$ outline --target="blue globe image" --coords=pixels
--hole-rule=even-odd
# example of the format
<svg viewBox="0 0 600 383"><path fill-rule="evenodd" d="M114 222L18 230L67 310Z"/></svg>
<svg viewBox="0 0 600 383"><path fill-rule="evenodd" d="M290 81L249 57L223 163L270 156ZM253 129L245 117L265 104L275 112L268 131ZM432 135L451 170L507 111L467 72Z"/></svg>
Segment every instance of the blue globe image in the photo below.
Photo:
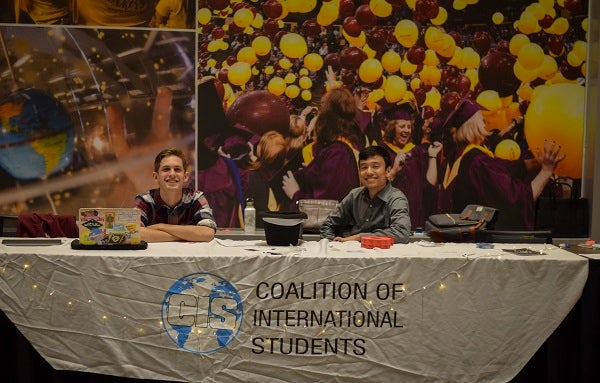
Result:
<svg viewBox="0 0 600 383"><path fill-rule="evenodd" d="M40 179L64 170L72 162L75 135L73 123L69 114L62 104L51 95L43 91L31 88L15 91L0 100L0 165L5 171L18 180L25 180Z"/></svg>
<svg viewBox="0 0 600 383"><path fill-rule="evenodd" d="M236 337L240 330L243 319L243 310L242 301L235 287L226 280L213 274L207 273L196 273L184 277L176 281L165 295L162 306L162 319L164 329L173 342L179 347L189 352L200 354L210 354L230 344Z"/></svg>

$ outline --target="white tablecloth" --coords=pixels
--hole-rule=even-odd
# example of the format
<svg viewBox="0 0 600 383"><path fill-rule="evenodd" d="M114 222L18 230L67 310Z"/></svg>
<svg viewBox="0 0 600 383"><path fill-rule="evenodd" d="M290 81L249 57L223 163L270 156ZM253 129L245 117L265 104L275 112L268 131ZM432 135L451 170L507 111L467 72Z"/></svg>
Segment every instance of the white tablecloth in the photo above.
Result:
<svg viewBox="0 0 600 383"><path fill-rule="evenodd" d="M0 307L53 368L149 379L210 382L504 382L513 378L566 316L581 294L588 272L588 260L551 245L495 244L493 249L479 249L473 244L442 244L417 242L385 249L362 249L358 243L305 242L296 247L271 247L260 241L216 240L210 243L151 243L146 251L71 250L69 240L58 246L0 246ZM536 252L532 255L516 255L502 250L528 247Z"/></svg>

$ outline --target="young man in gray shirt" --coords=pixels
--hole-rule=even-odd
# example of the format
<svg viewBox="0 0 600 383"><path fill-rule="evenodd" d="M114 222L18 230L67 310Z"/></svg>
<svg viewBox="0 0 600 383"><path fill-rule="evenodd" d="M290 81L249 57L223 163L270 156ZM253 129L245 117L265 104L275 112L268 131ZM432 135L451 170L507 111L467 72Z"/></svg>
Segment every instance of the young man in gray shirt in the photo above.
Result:
<svg viewBox="0 0 600 383"><path fill-rule="evenodd" d="M344 242L352 240L360 241L361 236L390 236L394 238L394 243L407 243L410 237L411 229L408 202L404 194L398 189L392 186L388 180L388 175L391 169L391 160L386 150L378 146L369 146L359 152L359 176L363 186L351 190L325 221L321 227L320 232L321 238Z"/></svg>

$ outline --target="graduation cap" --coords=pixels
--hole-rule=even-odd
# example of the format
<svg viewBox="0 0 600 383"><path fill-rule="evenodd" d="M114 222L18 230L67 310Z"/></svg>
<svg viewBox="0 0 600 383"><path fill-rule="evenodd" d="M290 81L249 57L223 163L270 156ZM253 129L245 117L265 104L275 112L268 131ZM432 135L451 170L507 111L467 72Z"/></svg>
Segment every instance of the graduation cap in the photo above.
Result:
<svg viewBox="0 0 600 383"><path fill-rule="evenodd" d="M381 104L381 112L387 120L411 120L414 112L413 108L407 103L400 104L390 103L384 100Z"/></svg>
<svg viewBox="0 0 600 383"><path fill-rule="evenodd" d="M442 130L446 130L453 127L458 128L464 124L468 120L479 111L483 109L479 104L474 101L467 98L462 98L457 104L454 110L452 110L446 118L442 125Z"/></svg>

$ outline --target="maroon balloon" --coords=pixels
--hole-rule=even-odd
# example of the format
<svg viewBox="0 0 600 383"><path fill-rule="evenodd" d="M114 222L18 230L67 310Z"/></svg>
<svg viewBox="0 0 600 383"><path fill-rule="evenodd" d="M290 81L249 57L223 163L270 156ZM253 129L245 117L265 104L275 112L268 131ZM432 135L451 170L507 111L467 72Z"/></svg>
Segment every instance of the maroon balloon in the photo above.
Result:
<svg viewBox="0 0 600 383"><path fill-rule="evenodd" d="M225 93L225 89L223 84L220 80L216 79L213 82L215 88L217 92L218 98L219 96L220 101L223 101Z"/></svg>
<svg viewBox="0 0 600 383"><path fill-rule="evenodd" d="M453 77L447 77L447 78L444 84L449 91L458 91L457 78L456 76Z"/></svg>
<svg viewBox="0 0 600 383"><path fill-rule="evenodd" d="M576 14L580 12L582 7L581 8L581 4L580 0L564 0L564 8L568 10L571 14Z"/></svg>
<svg viewBox="0 0 600 383"><path fill-rule="evenodd" d="M214 10L222 10L229 6L229 0L208 0L207 2L209 7Z"/></svg>
<svg viewBox="0 0 600 383"><path fill-rule="evenodd" d="M505 97L514 93L519 87L521 83L514 73L513 68L516 61L515 57L507 53L491 50L488 54L481 59L478 71L479 81L484 90L494 90L498 92L501 97Z"/></svg>
<svg viewBox="0 0 600 383"><path fill-rule="evenodd" d="M209 22L209 23L202 25L202 33L208 33L212 31L215 26L214 25L214 24Z"/></svg>
<svg viewBox="0 0 600 383"><path fill-rule="evenodd" d="M348 47L343 49L340 54L340 62L342 67L346 69L354 70L358 69L361 63L367 59L367 55L361 48L353 47Z"/></svg>
<svg viewBox="0 0 600 383"><path fill-rule="evenodd" d="M564 42L562 36L550 34L547 38L546 47L547 47L549 52L553 54L555 56L559 56L563 54L565 48L564 47Z"/></svg>
<svg viewBox="0 0 600 383"><path fill-rule="evenodd" d="M438 16L439 12L439 6L437 0L417 0L415 4L415 12L425 19L429 20L434 18Z"/></svg>
<svg viewBox="0 0 600 383"><path fill-rule="evenodd" d="M455 31L451 31L447 33L454 39L456 46L460 47L462 48L464 43L463 40L462 36L459 32Z"/></svg>
<svg viewBox="0 0 600 383"><path fill-rule="evenodd" d="M219 39L224 37L225 36L225 32L223 28L219 27L216 27L212 30L211 35L213 38L214 39Z"/></svg>
<svg viewBox="0 0 600 383"><path fill-rule="evenodd" d="M341 61L340 56L338 53L334 52L326 55L324 59L324 66L326 67L331 66L334 71L338 71L341 67Z"/></svg>
<svg viewBox="0 0 600 383"><path fill-rule="evenodd" d="M472 48L478 52L480 56L485 56L488 52L491 46L493 39L489 33L485 31L478 31L473 34Z"/></svg>
<svg viewBox="0 0 600 383"><path fill-rule="evenodd" d="M552 24L554 20L553 19L550 15L546 14L542 19L538 21L538 23L540 27L545 29L550 27Z"/></svg>
<svg viewBox="0 0 600 383"><path fill-rule="evenodd" d="M452 91L446 93L441 97L440 104L440 109L442 114L446 115L456 108L456 106L461 99L461 97L459 93Z"/></svg>
<svg viewBox="0 0 600 383"><path fill-rule="evenodd" d="M385 47L388 35L387 31L381 27L373 27L367 32L366 36L366 40L369 47L374 50L378 52L382 51Z"/></svg>
<svg viewBox="0 0 600 383"><path fill-rule="evenodd" d="M457 92L463 96L468 92L470 91L471 84L471 80L465 75L464 74L460 74L460 75L456 77L456 82Z"/></svg>
<svg viewBox="0 0 600 383"><path fill-rule="evenodd" d="M339 3L339 17L343 19L346 17L353 15L355 11L355 8L353 0L341 0Z"/></svg>
<svg viewBox="0 0 600 383"><path fill-rule="evenodd" d="M355 73L357 72L351 70L343 69L341 73L341 80L344 84L348 85L352 85L356 83L356 78Z"/></svg>
<svg viewBox="0 0 600 383"><path fill-rule="evenodd" d="M376 24L377 18L370 9L368 4L362 4L356 9L355 16L359 23L363 26L371 26Z"/></svg>
<svg viewBox="0 0 600 383"><path fill-rule="evenodd" d="M519 110L522 115L525 115L527 111L528 107L530 103L529 101L524 100L519 103Z"/></svg>
<svg viewBox="0 0 600 383"><path fill-rule="evenodd" d="M560 72L566 79L571 80L575 80L580 77L582 77L581 67L574 67L568 64L569 63L565 60L564 59L559 68Z"/></svg>
<svg viewBox="0 0 600 383"><path fill-rule="evenodd" d="M422 46L418 45L413 45L406 53L406 59L411 63L415 65L422 64L426 56L425 50Z"/></svg>
<svg viewBox="0 0 600 383"><path fill-rule="evenodd" d="M268 18L263 22L263 31L267 34L272 37L279 31L279 28L278 21L274 19Z"/></svg>
<svg viewBox="0 0 600 383"><path fill-rule="evenodd" d="M495 48L496 50L497 51L505 53L509 53L510 51L509 45L509 41L505 40L501 40L499 41L498 41Z"/></svg>
<svg viewBox="0 0 600 383"><path fill-rule="evenodd" d="M229 55L226 59L227 64L231 66L232 65L237 62L237 60L236 56L232 55Z"/></svg>
<svg viewBox="0 0 600 383"><path fill-rule="evenodd" d="M222 83L227 83L229 82L228 77L228 69L226 68L222 68L217 74L217 79Z"/></svg>
<svg viewBox="0 0 600 383"><path fill-rule="evenodd" d="M358 37L361 33L362 31L362 27L358 21L354 16L349 16L344 19L343 25L343 29L349 36L354 37Z"/></svg>
<svg viewBox="0 0 600 383"><path fill-rule="evenodd" d="M416 88L413 92L413 94L418 105L422 105L425 102L426 98L426 91L422 88Z"/></svg>
<svg viewBox="0 0 600 383"><path fill-rule="evenodd" d="M267 0L262 4L261 8L265 16L269 18L275 19L281 16L283 12L283 6L279 1L275 0Z"/></svg>
<svg viewBox="0 0 600 383"><path fill-rule="evenodd" d="M260 135L270 130L274 130L286 135L289 129L289 112L285 103L282 99L266 90L259 90L246 93L236 99L226 112L226 116L231 125L238 123L243 125L249 129Z"/></svg>
<svg viewBox="0 0 600 383"><path fill-rule="evenodd" d="M320 35L321 31L321 27L317 22L315 18L310 18L306 20L302 23L302 25L301 30L305 36L316 37Z"/></svg>
<svg viewBox="0 0 600 383"><path fill-rule="evenodd" d="M424 82L422 82L419 84L419 88L425 90L425 92L429 92L432 88L433 86L432 84L428 84Z"/></svg>
<svg viewBox="0 0 600 383"><path fill-rule="evenodd" d="M422 107L422 118L426 120L435 116L435 111L432 106L428 105L426 105Z"/></svg>

